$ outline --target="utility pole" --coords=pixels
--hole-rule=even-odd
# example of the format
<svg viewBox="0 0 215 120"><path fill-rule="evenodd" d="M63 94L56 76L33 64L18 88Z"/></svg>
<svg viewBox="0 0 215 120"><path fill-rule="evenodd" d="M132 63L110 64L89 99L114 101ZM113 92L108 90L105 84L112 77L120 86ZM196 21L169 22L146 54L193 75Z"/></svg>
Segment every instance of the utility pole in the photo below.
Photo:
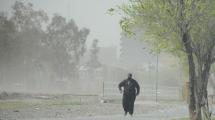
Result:
<svg viewBox="0 0 215 120"><path fill-rule="evenodd" d="M156 84L155 82L156 86L155 84L156 90L156 103L158 100L158 86L159 72L158 68L159 66L159 54L158 43L156 43L156 48L157 46L156 51Z"/></svg>
<svg viewBox="0 0 215 120"><path fill-rule="evenodd" d="M158 100L158 84L159 74L158 71L159 73L158 67L159 63L158 62L158 54L157 52L156 59L156 103Z"/></svg>

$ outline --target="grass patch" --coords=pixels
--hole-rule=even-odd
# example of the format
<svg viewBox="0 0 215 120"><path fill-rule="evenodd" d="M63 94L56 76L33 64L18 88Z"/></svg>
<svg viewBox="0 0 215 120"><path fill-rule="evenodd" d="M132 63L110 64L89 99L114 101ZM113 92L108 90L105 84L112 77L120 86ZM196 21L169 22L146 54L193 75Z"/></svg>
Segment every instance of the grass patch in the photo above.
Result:
<svg viewBox="0 0 215 120"><path fill-rule="evenodd" d="M12 109L25 108L29 108L37 106L37 107L48 106L48 107L53 106L66 106L70 105L68 106L75 105L81 105L80 101L64 100L43 100L45 101L35 102L19 101L6 101L0 102L0 109Z"/></svg>
<svg viewBox="0 0 215 120"><path fill-rule="evenodd" d="M0 109L9 109L22 108L30 107L32 105L30 104L25 102L19 101L15 101L11 102L0 102Z"/></svg>
<svg viewBox="0 0 215 120"><path fill-rule="evenodd" d="M189 120L189 118L180 118L178 119L172 119L175 120Z"/></svg>
<svg viewBox="0 0 215 120"><path fill-rule="evenodd" d="M190 120L190 119L186 117L186 118L172 119L175 120ZM212 120L215 120L215 117L212 117Z"/></svg>
<svg viewBox="0 0 215 120"><path fill-rule="evenodd" d="M47 101L41 104L43 104L44 105L53 106L60 105L58 106L71 105L81 105L80 101L73 101L65 100L67 101L63 100L49 100Z"/></svg>

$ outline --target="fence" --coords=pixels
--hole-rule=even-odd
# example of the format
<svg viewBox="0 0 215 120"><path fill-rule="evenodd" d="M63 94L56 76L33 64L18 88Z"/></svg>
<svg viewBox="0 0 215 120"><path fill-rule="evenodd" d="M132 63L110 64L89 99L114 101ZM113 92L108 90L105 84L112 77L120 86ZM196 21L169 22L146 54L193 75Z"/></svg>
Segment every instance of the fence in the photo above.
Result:
<svg viewBox="0 0 215 120"><path fill-rule="evenodd" d="M182 98L182 91L179 87L162 85L158 85L157 94L157 99L158 101L165 100L181 100ZM102 95L105 99L121 99L121 95L118 89L118 83L116 82L103 82L103 86ZM145 100L156 100L156 90L155 85L149 84L138 83L140 84L140 93L138 98Z"/></svg>

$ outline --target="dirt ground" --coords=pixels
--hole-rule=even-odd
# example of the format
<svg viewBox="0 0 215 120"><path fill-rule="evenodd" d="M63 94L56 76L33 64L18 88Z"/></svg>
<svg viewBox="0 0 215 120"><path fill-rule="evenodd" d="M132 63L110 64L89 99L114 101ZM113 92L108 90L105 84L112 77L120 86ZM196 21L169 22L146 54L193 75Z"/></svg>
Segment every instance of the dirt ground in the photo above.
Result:
<svg viewBox="0 0 215 120"><path fill-rule="evenodd" d="M79 118L86 118L82 120L84 120L89 117L89 118L93 118L95 116L119 116L117 115L123 116L124 113L121 104L121 100L103 100L98 96L94 96L60 95L34 95L36 96L28 95L16 95L12 96L8 95L8 96L0 100L0 120L41 120L53 120L51 119L67 120L68 118L71 120ZM162 102L156 103L152 101L146 101L139 99L135 103L135 111L134 115L145 115L158 112L159 111L175 108L178 106L185 105L184 103L172 102L171 103L167 102ZM167 111L165 114L169 114Z"/></svg>

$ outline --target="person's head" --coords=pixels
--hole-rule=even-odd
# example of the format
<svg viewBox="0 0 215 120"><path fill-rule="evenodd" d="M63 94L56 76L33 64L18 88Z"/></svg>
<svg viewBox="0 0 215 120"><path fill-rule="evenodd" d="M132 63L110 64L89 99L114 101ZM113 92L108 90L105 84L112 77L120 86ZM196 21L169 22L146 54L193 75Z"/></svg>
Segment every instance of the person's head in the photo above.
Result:
<svg viewBox="0 0 215 120"><path fill-rule="evenodd" d="M132 78L132 74L130 73L128 73L128 78Z"/></svg>

